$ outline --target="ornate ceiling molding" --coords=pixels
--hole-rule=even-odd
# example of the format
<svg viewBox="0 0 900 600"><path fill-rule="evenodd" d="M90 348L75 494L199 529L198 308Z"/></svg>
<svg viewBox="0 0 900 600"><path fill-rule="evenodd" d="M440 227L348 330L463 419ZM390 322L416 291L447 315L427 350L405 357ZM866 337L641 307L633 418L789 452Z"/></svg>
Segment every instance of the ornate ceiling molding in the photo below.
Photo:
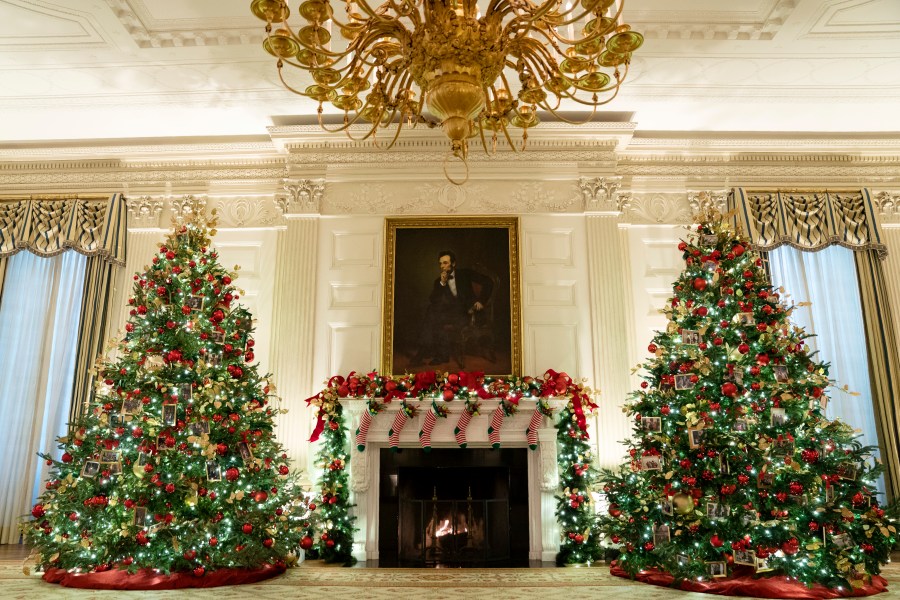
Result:
<svg viewBox="0 0 900 600"><path fill-rule="evenodd" d="M630 20L637 31L641 31L649 39L733 40L771 40L797 6L798 0L770 0L765 14L753 13L746 11L717 11L707 12L691 11L685 16L685 11L664 11L634 10L629 12Z"/></svg>
<svg viewBox="0 0 900 600"><path fill-rule="evenodd" d="M210 17L201 24L180 20L168 20L164 22L155 22L147 8L142 2L135 0L106 0L115 15L137 45L142 48L154 48L198 46L257 45L262 44L263 36L251 18L235 19Z"/></svg>

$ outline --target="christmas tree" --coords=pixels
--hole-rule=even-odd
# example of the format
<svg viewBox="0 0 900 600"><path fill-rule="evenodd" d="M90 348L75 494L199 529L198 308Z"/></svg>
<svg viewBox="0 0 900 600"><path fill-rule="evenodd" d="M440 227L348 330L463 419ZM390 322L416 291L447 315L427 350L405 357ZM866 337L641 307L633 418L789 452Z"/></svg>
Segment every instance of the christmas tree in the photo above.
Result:
<svg viewBox="0 0 900 600"><path fill-rule="evenodd" d="M210 243L214 222L196 216L175 226L144 273L135 274L130 313L116 358L99 359L97 389L81 417L70 425L70 435L60 440L61 460L42 455L51 467L51 475L22 532L46 571L96 573L118 569L134 573L143 568L165 573L191 573L198 578L218 569L282 569L293 560L296 547L310 544L311 516L286 456L273 434L273 387L254 364L252 315L239 304L234 274L221 266Z"/></svg>
<svg viewBox="0 0 900 600"><path fill-rule="evenodd" d="M561 411L557 431L557 445L561 494L557 498L557 519L562 530L560 550L556 559L558 565L589 564L603 559L603 552L593 500L590 491L594 486L597 474L592 464L593 457L586 430L584 412L580 413L570 401Z"/></svg>
<svg viewBox="0 0 900 600"><path fill-rule="evenodd" d="M603 487L610 505L600 524L609 539L623 547L617 565L631 576L656 567L677 579L694 581L739 576L762 578L778 574L844 591L865 586L887 560L897 532L873 492L881 467L871 459L873 448L860 446L850 425L825 419L829 366L815 360L804 343L807 334L790 323L791 310L768 282L760 258L720 215L708 215L680 247L686 265L663 312L669 320L667 329L656 333L648 349L651 356L643 365L643 381L624 409L635 421L628 462L619 473L605 473Z"/></svg>

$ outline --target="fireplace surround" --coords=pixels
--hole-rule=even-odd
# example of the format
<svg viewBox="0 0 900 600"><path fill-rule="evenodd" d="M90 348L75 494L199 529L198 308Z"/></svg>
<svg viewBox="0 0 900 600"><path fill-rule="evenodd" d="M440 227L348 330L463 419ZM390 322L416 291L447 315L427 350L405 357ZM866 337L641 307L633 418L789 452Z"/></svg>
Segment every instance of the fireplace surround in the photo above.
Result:
<svg viewBox="0 0 900 600"><path fill-rule="evenodd" d="M559 492L555 426L550 418L543 418L538 433L539 446L534 450L527 448L526 431L537 401L522 398L516 413L506 418L500 432L501 448L493 450L488 439L489 415L500 403L496 400L483 400L480 415L474 417L467 430L468 444L464 450L457 445L454 430L464 403L448 403L449 415L447 419L439 419L432 433L430 456L421 449L418 436L424 416L420 414L409 421L401 432L398 456L386 461L382 460L382 453L390 453L388 432L399 408L399 402L387 403L370 425L365 451L359 451L351 438L350 478L351 498L357 529L354 539L354 556L373 565L381 563L381 551L387 548L392 555L383 557L385 565L397 563L400 554L394 554L399 544L381 543L383 534L398 539L399 499L391 497L393 482L390 472L382 479L382 468L437 468L456 469L455 477L463 479L468 465L475 469L486 468L509 469L511 503L505 510L514 519L520 515L528 529L526 537L521 526L516 533L510 532L510 562L527 561L553 562L559 549L559 528L556 521L556 496ZM349 431L354 432L366 407L365 400L348 399L341 402L349 420ZM431 496L420 491L416 493L422 510L432 511ZM457 490L445 499L466 505L467 497ZM550 406L556 409L563 405L565 399L550 399ZM495 515L503 515L504 509L485 506L485 510L493 510ZM423 560L421 566L434 566L435 561ZM400 486L401 475L398 469L395 485ZM450 532L461 542L460 532L454 533ZM438 502L445 492L438 490ZM406 478L412 481L413 472Z"/></svg>

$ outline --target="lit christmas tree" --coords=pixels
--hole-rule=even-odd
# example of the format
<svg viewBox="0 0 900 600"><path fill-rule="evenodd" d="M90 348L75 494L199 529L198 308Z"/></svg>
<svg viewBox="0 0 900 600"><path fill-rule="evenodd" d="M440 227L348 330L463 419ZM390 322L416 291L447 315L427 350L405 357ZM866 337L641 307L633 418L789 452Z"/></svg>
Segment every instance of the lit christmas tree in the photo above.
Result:
<svg viewBox="0 0 900 600"><path fill-rule="evenodd" d="M202 577L220 569L281 570L296 559L293 554L314 525L286 456L273 434L273 388L254 363L251 313L238 304L238 292L232 283L236 275L222 267L209 243L213 225L197 217L175 226L144 273L136 274L126 335L118 344L118 358L99 361L97 390L80 419L70 425L70 436L60 440L61 461L42 455L53 468L45 491L31 512L34 519L22 525L26 543L33 547L43 568L57 573L96 573L125 569L132 574L143 569Z"/></svg>
<svg viewBox="0 0 900 600"><path fill-rule="evenodd" d="M617 565L631 577L653 567L689 582L748 576L751 588L727 592L754 595L752 586L773 575L786 575L808 585L819 583L841 594L869 585L887 560L897 532L873 493L881 467L870 460L873 448L860 446L850 425L824 419L828 365L813 360L803 340L809 336L789 322L791 310L767 281L760 257L716 214L703 219L689 239L678 244L686 264L665 312L669 320L666 331L657 332L648 349L652 357L643 364L643 381L625 409L635 422L629 461L620 473L605 473L603 485L610 504L601 525L609 540L623 546Z"/></svg>
<svg viewBox="0 0 900 600"><path fill-rule="evenodd" d="M557 498L557 519L562 530L560 549L556 561L558 565L575 564L588 564L602 560L603 554L594 504L590 491L594 486L597 474L592 464L593 458L584 423L584 416L578 414L571 401L561 410L557 430L557 446L561 494Z"/></svg>

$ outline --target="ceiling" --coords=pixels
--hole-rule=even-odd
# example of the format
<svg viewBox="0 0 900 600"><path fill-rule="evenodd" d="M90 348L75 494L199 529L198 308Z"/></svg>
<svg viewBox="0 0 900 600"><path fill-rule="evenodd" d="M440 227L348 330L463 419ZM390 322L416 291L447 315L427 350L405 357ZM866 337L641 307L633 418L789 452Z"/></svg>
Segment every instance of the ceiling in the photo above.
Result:
<svg viewBox="0 0 900 600"><path fill-rule="evenodd" d="M264 24L249 13L249 0L0 0L0 145L9 148L60 143L89 143L114 139L231 139L248 136L266 138L268 126L306 121L317 111L314 102L287 92L279 84L274 63L261 47ZM900 132L900 0L626 0L625 19L646 36L645 46L636 53L629 81L608 109L637 124L636 135L742 133L775 132L806 137L843 135L875 137L879 134Z"/></svg>

